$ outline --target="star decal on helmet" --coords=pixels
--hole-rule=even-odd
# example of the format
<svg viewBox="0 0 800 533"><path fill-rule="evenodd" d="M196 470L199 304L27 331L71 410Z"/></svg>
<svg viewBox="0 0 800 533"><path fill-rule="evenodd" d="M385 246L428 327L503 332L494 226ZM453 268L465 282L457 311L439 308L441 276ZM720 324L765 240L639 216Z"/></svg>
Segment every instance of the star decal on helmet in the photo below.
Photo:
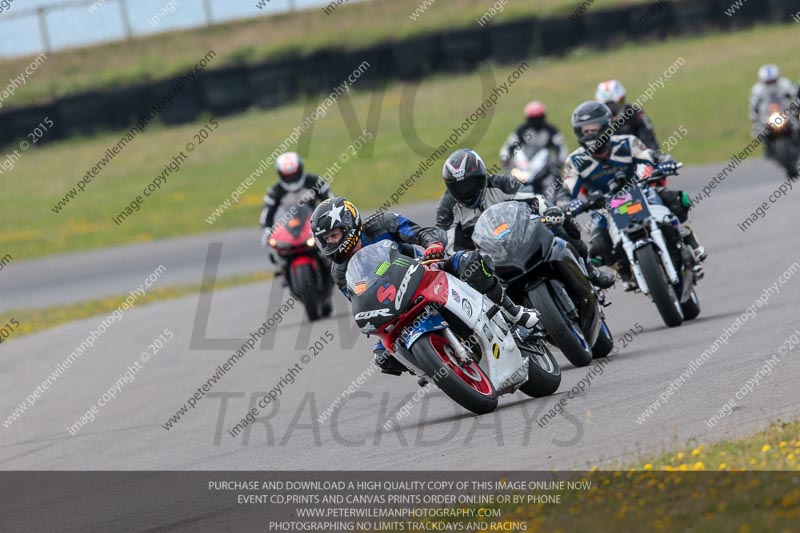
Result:
<svg viewBox="0 0 800 533"><path fill-rule="evenodd" d="M341 213L344 208L343 204L342 206L338 206L332 207L328 214L330 221L330 229L333 229L335 222L341 222Z"/></svg>

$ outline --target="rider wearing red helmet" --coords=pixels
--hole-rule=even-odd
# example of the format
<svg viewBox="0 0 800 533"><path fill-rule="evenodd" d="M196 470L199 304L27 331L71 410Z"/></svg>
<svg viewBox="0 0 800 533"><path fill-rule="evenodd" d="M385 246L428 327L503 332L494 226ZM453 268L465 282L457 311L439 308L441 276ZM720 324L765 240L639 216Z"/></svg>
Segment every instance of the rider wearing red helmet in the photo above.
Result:
<svg viewBox="0 0 800 533"><path fill-rule="evenodd" d="M567 147L563 136L557 128L546 120L547 114L546 106L542 102L532 101L526 105L524 109L525 121L510 134L500 150L500 161L506 165L513 157L517 150L522 150L527 159L532 158L541 148L548 148L551 153L551 163L560 168L563 164L568 154Z"/></svg>

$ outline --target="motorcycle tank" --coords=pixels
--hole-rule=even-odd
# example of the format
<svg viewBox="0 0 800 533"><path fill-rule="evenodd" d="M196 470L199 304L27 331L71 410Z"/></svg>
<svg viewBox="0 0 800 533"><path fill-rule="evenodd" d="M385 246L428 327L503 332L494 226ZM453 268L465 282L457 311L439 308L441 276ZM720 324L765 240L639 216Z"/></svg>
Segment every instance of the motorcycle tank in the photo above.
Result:
<svg viewBox="0 0 800 533"><path fill-rule="evenodd" d="M517 201L511 201L495 204L484 211L476 224L472 240L480 252L491 258L501 276L505 273L510 274L514 271L518 274L531 269L546 258L552 246L554 236L527 204Z"/></svg>
<svg viewBox="0 0 800 533"><path fill-rule="evenodd" d="M403 254L396 242L385 240L360 249L349 261L346 276L347 288L351 296L352 310L357 324L362 331L368 332L394 319L409 307L412 298L425 274L425 269L416 259Z"/></svg>

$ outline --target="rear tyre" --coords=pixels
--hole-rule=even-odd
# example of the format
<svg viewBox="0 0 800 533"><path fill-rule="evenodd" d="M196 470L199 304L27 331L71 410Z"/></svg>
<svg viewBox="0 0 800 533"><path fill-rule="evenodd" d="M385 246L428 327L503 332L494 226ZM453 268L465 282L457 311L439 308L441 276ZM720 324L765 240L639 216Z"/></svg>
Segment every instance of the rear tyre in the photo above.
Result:
<svg viewBox="0 0 800 533"><path fill-rule="evenodd" d="M681 304L685 320L693 320L699 315L701 310L698 297L697 297L695 289L692 290L689 300L686 302Z"/></svg>
<svg viewBox="0 0 800 533"><path fill-rule="evenodd" d="M601 329L597 339L592 349L592 354L594 358L605 358L613 350L614 344L614 338L604 319L601 323Z"/></svg>
<svg viewBox="0 0 800 533"><path fill-rule="evenodd" d="M527 341L519 345L522 355L527 357L529 361L528 379L519 389L522 393L535 398L549 396L557 391L561 382L561 375L560 368L555 358L545 344L540 341Z"/></svg>
<svg viewBox="0 0 800 533"><path fill-rule="evenodd" d="M476 414L484 414L496 410L498 399L494 386L478 365L477 361L473 360L466 366L462 363L447 339L440 332L430 332L425 334L412 345L411 352L419 365L427 374L429 379L451 399L466 409Z"/></svg>
<svg viewBox="0 0 800 533"><path fill-rule="evenodd" d="M658 255L655 250L654 246L650 244L636 250L635 254L651 296L665 324L669 327L676 327L682 324L684 317L680 302L672 285L669 283Z"/></svg>
<svg viewBox="0 0 800 533"><path fill-rule="evenodd" d="M581 367L589 365L592 359L592 352L579 325L568 317L559 307L551 296L546 284L540 284L527 294L534 308L540 311L542 324L547 332L549 337L555 345L574 366Z"/></svg>
<svg viewBox="0 0 800 533"><path fill-rule="evenodd" d="M314 289L319 286L317 273L307 263L290 269L290 286L293 293L304 305L309 321L315 321L320 319L323 315L322 304L314 294Z"/></svg>

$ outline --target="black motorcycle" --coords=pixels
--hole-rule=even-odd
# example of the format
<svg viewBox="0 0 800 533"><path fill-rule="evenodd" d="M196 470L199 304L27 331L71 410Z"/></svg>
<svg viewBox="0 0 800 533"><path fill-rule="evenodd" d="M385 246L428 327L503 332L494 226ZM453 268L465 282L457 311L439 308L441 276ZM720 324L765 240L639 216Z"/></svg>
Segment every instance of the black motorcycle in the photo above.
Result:
<svg viewBox="0 0 800 533"><path fill-rule="evenodd" d="M542 323L551 342L560 349L572 364L579 367L589 365L592 359L607 356L613 348L613 336L606 323L602 308L604 295L595 289L587 278L586 269L575 250L564 240L554 236L538 216L534 215L529 206L521 202L504 202L492 206L485 210L476 224L472 239L478 249L494 262L496 274L508 285L507 292L512 299L540 311Z"/></svg>

